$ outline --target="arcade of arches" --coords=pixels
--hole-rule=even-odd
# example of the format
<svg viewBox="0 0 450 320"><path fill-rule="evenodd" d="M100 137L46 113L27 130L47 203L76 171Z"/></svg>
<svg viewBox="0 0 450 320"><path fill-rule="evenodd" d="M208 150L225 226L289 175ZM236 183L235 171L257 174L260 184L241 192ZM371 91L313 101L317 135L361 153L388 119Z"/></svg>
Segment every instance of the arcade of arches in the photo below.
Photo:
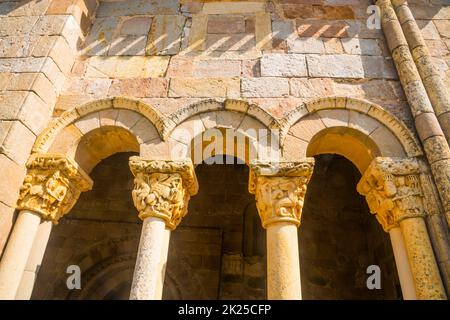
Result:
<svg viewBox="0 0 450 320"><path fill-rule="evenodd" d="M0 294L2 298L67 299L436 299L445 299L446 295L424 219L430 207L428 173L422 168L419 147L403 125L377 106L348 99L318 101L295 110L284 123L264 120L261 109L238 102L211 103L182 110L174 124L145 109L142 105L131 104L135 109L120 107L113 102L116 123L106 121L109 113L100 111L110 107L109 102L77 109L73 117L65 113L37 139L35 150L27 164L27 175L21 189L17 207L20 212L0 266ZM203 123L202 130L227 127L218 122L223 121L238 134L243 134L243 128L282 127L282 158L276 162L253 159L242 165L229 153L224 160L234 159L233 164L194 164L190 158L161 159L161 145L173 140L174 126L190 130L196 126ZM82 272L82 289L68 290L66 268L71 265L79 266ZM376 264L381 270L381 290L368 290L367 267ZM86 119L98 119L88 128L80 123ZM73 127L82 128L80 136L72 134ZM207 128L205 119L214 118L216 122ZM341 145L333 143L338 135L346 143ZM245 106L245 112L236 108Z"/></svg>

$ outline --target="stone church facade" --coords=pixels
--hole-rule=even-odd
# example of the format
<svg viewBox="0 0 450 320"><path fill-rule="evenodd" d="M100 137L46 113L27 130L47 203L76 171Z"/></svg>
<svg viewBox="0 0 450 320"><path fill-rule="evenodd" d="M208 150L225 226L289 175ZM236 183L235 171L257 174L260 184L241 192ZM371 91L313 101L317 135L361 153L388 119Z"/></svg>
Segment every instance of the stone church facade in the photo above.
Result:
<svg viewBox="0 0 450 320"><path fill-rule="evenodd" d="M447 299L450 288L450 69L450 3L446 0L224 0L0 0L0 299Z"/></svg>

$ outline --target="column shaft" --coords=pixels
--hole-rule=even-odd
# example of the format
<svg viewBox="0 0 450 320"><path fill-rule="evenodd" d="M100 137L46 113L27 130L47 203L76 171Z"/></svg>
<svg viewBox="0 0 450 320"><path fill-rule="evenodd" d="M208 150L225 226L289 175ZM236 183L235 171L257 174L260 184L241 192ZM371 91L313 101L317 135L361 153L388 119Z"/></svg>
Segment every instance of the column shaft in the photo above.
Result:
<svg viewBox="0 0 450 320"><path fill-rule="evenodd" d="M397 228L392 228L389 232L398 274L401 286L404 301L405 300L416 300L417 298L415 290L413 277L410 265L408 259L408 255L405 247L403 238L401 230L398 226Z"/></svg>
<svg viewBox="0 0 450 320"><path fill-rule="evenodd" d="M30 300L34 286L45 252L53 225L51 221L42 221L38 228L30 254L18 289L16 295L15 300Z"/></svg>
<svg viewBox="0 0 450 320"><path fill-rule="evenodd" d="M300 269L298 243L297 228L295 224L283 222L270 224L267 228L267 277L268 299L273 300L301 300L301 290Z"/></svg>
<svg viewBox="0 0 450 320"><path fill-rule="evenodd" d="M33 244L41 219L39 215L27 210L22 210L19 215L15 224L0 264L0 300L11 300L15 299L17 291L31 251Z"/></svg>
<svg viewBox="0 0 450 320"><path fill-rule="evenodd" d="M440 276L437 264L436 263L424 220L422 217L403 219L400 224L413 275L418 300L419 299L446 299L446 295Z"/></svg>
<svg viewBox="0 0 450 320"><path fill-rule="evenodd" d="M162 298L162 285L164 278L165 267L166 261L163 261L168 255L163 253L163 249L169 247L164 243L168 242L167 230L166 229L166 223L163 219L152 217L147 217L143 222L135 270L134 271L133 280L130 297L131 300L158 300Z"/></svg>

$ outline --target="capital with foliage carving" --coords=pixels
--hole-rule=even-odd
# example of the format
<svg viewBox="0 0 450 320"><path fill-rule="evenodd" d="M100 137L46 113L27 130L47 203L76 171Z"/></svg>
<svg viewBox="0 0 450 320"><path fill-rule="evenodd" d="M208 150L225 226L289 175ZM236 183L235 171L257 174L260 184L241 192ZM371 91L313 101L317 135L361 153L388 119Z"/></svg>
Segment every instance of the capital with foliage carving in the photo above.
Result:
<svg viewBox="0 0 450 320"><path fill-rule="evenodd" d="M133 202L139 213L139 217L143 220L149 217L157 217L162 219L166 222L166 226L172 230L176 228L186 214L190 196L195 195L198 191L198 184L191 159L174 161L170 160L147 160L137 157L131 157L129 162L131 170L135 178L134 190L132 192Z"/></svg>
<svg viewBox="0 0 450 320"><path fill-rule="evenodd" d="M81 193L86 191L91 190L93 183L87 174L79 167L77 163L61 154L41 154L37 153L31 155L26 165L27 171L24 181L20 189L20 194L17 203L17 209L22 210L28 210L34 212L39 213L43 219L53 221L56 225L60 218L69 212L78 199Z"/></svg>
<svg viewBox="0 0 450 320"><path fill-rule="evenodd" d="M394 158L380 157L374 159L366 171L358 184L357 189L360 194L366 197L371 213L375 214L377 219L386 232L399 225L399 222L407 218L416 217L421 217L425 215L423 200L423 192L420 180L420 167L418 161L413 158Z"/></svg>
<svg viewBox="0 0 450 320"><path fill-rule="evenodd" d="M289 222L299 226L301 222L301 217L307 186L313 171L314 165L314 158L307 158L302 161L296 162L284 162L270 163L252 162L250 165L249 192L255 195L259 214L264 228L267 228L270 224L278 222Z"/></svg>

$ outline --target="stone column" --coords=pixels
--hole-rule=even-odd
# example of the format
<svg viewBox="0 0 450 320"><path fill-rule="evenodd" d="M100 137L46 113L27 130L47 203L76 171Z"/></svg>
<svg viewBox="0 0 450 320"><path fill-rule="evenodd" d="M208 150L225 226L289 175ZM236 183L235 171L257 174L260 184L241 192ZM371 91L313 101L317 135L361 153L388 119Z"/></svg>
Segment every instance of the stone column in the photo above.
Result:
<svg viewBox="0 0 450 320"><path fill-rule="evenodd" d="M37 276L43 259L50 235L52 228L52 222L43 220L40 224L35 237L33 243L29 257L24 271L22 277L19 287L17 291L15 299L18 300L27 300L31 298L32 293Z"/></svg>
<svg viewBox="0 0 450 320"><path fill-rule="evenodd" d="M92 186L92 181L74 162L62 155L56 154L33 154L26 165L27 173L21 188L17 208L20 212L12 232L0 264L0 300L5 299L11 300L22 294L17 292L32 249L34 240L42 219L47 220L56 224L75 204L81 192L89 190Z"/></svg>
<svg viewBox="0 0 450 320"><path fill-rule="evenodd" d="M442 130L449 142L450 140L450 97L447 89L438 71L434 65L427 46L422 36L421 31L416 22L406 0L391 0L396 13L403 30L404 35L407 41L413 58L434 110Z"/></svg>
<svg viewBox="0 0 450 320"><path fill-rule="evenodd" d="M130 300L158 300L162 298L163 286L169 245L170 231L175 229L187 213L187 208L190 197L198 192L198 185L191 160L168 161L158 160L146 160L133 156L130 160L130 167L135 179L135 186L132 194L134 203L139 213L139 217L143 220L143 224L131 291Z"/></svg>
<svg viewBox="0 0 450 320"><path fill-rule="evenodd" d="M426 214L423 203L423 192L420 180L420 168L417 159L381 158L376 158L366 171L358 185L358 192L365 196L371 212L376 215L377 219L387 232L393 228L400 227L401 229L412 272L417 299L447 299L431 245L424 219Z"/></svg>
<svg viewBox="0 0 450 320"><path fill-rule="evenodd" d="M398 227L392 227L389 231L392 247L396 264L401 287L404 300L417 300L414 284L414 280L409 262L408 255L405 247L401 229Z"/></svg>
<svg viewBox="0 0 450 320"><path fill-rule="evenodd" d="M267 282L268 300L301 300L301 289L300 268L297 229L300 225L304 199L308 183L314 167L314 158L308 158L301 162L270 163L252 163L249 182L249 192L255 194L258 210L263 226L267 231Z"/></svg>

